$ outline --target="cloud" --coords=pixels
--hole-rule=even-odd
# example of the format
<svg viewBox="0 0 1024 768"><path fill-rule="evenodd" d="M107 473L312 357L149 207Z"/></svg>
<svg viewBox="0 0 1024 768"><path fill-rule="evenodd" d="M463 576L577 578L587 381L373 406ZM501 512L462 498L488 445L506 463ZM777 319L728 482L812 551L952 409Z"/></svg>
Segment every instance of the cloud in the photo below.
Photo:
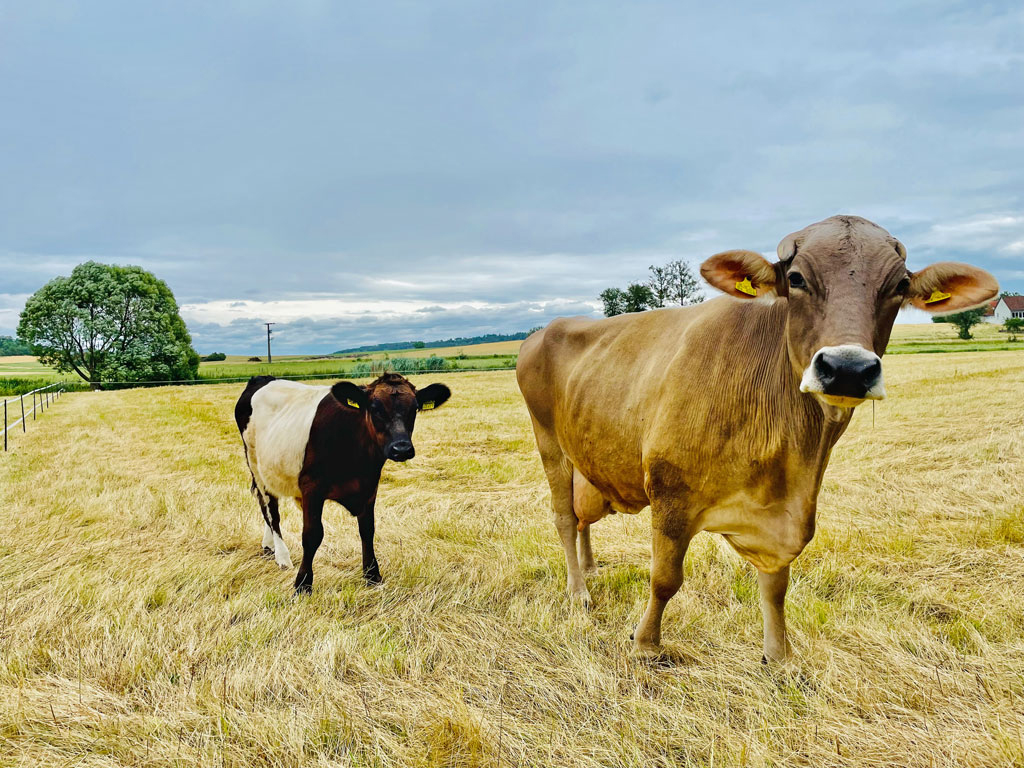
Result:
<svg viewBox="0 0 1024 768"><path fill-rule="evenodd" d="M591 307L602 288L642 278L650 264L681 257L694 265L716 251L741 247L772 254L783 235L835 213L858 213L879 222L907 245L913 268L949 258L990 268L1008 289L1022 290L1024 186L1024 55L1011 31L1024 24L1024 7L1013 3L923 5L872 1L850 7L783 2L737 14L729 7L658 3L562 5L538 2L468 8L460 2L342 5L310 0L298 8L259 3L139 5L115 0L108 3L22 4L5 11L0 63L0 102L15 119L0 121L0 290L24 295L88 258L151 268L172 287L198 340L226 351L258 351L263 318L310 351L334 348L330 325L369 341L390 341L392 332L517 330L532 317L521 307ZM0 309L0 333L13 329L14 314Z"/></svg>

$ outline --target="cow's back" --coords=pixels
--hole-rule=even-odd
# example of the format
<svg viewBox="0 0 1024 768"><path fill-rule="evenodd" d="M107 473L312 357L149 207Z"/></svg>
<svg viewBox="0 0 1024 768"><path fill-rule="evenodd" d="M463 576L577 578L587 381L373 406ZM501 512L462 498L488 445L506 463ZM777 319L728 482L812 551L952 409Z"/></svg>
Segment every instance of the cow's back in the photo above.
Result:
<svg viewBox="0 0 1024 768"><path fill-rule="evenodd" d="M249 463L256 483L260 490L277 497L300 497L298 479L302 469L311 428L319 404L330 391L329 386L312 386L284 380L275 379L262 386L251 396L251 415L243 436L247 450Z"/></svg>
<svg viewBox="0 0 1024 768"><path fill-rule="evenodd" d="M736 391L740 383L751 382L751 358L762 356L751 349L755 341L775 334L766 326L778 324L770 303L740 301L723 297L693 307L665 309L598 320L583 318L559 319L524 342L516 369L520 387L537 427L555 436L567 459L612 502L635 509L648 504L646 475L653 452L670 452L673 465L697 478L708 470L707 456L733 442L747 428L745 414L759 406ZM726 429L722 435L707 433L713 423Z"/></svg>

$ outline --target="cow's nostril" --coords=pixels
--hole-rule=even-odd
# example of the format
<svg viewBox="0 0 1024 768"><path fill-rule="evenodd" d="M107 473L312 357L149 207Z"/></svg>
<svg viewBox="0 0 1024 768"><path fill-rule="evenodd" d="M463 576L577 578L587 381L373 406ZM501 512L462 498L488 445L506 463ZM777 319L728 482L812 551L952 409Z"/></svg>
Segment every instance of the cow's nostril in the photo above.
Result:
<svg viewBox="0 0 1024 768"><path fill-rule="evenodd" d="M862 377L864 382L869 385L877 380L880 375L882 370L880 360L874 360L867 365L862 372Z"/></svg>
<svg viewBox="0 0 1024 768"><path fill-rule="evenodd" d="M815 367L818 374L822 379L832 379L835 374L835 367L831 364L829 362L824 354L819 354L815 361Z"/></svg>

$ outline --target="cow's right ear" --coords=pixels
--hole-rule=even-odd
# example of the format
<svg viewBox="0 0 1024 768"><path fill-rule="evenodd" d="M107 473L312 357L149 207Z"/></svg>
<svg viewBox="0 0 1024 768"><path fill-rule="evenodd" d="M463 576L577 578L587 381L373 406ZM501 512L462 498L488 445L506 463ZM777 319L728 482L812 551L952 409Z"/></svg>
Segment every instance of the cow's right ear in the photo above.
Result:
<svg viewBox="0 0 1024 768"><path fill-rule="evenodd" d="M710 285L730 295L740 298L752 298L772 294L776 291L776 268L760 254L745 250L735 250L719 253L709 258L701 266L701 274Z"/></svg>
<svg viewBox="0 0 1024 768"><path fill-rule="evenodd" d="M351 382L347 381L341 381L334 384L331 388L331 393L336 400L345 407L356 409L365 409L369 403L369 399L367 391Z"/></svg>

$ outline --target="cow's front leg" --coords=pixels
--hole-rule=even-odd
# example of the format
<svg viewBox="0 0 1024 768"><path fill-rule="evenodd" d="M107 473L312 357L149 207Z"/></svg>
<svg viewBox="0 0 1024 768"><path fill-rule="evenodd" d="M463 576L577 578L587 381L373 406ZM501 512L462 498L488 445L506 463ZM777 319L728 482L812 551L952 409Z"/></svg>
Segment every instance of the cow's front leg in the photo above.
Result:
<svg viewBox="0 0 1024 768"><path fill-rule="evenodd" d="M374 585L381 583L382 579L377 559L375 555L373 543L375 532L375 494L368 502L358 517L359 531L362 548L362 566L363 576L367 583Z"/></svg>
<svg viewBox="0 0 1024 768"><path fill-rule="evenodd" d="M634 639L637 650L650 654L660 654L662 616L669 600L676 594L683 582L683 562L689 541L690 535L674 531L670 534L658 529L656 520L652 540L651 594L647 608L634 634Z"/></svg>
<svg viewBox="0 0 1024 768"><path fill-rule="evenodd" d="M308 594L312 592L313 576L312 564L317 550L323 539L324 533L322 521L322 515L324 499L304 495L302 499L303 523L302 541L303 547L302 561L295 580L295 592L301 594Z"/></svg>
<svg viewBox="0 0 1024 768"><path fill-rule="evenodd" d="M787 660L791 650L786 634L784 606L789 580L789 565L773 573L758 572L758 580L764 628L763 647L764 651L763 662L781 662Z"/></svg>

